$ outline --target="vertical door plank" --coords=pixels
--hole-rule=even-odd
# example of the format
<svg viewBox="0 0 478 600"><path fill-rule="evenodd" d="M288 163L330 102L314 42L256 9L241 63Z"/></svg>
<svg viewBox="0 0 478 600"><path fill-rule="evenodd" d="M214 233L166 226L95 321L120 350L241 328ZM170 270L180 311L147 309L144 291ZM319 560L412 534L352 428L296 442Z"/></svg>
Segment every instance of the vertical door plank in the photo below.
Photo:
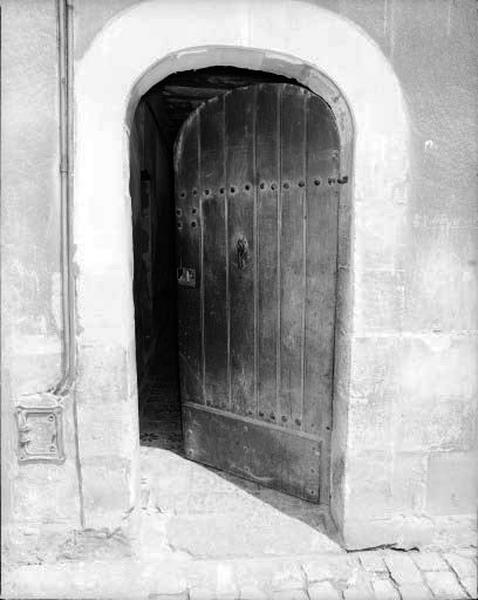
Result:
<svg viewBox="0 0 478 600"><path fill-rule="evenodd" d="M196 272L196 288L178 285L177 290L178 314L178 347L181 376L180 381L180 392L183 400L202 403L202 374L200 316L200 294L199 283L201 275L200 252L200 220L195 228L190 227L192 209L199 210L198 192L199 188L199 132L197 115L185 124L182 134L175 167L176 173L176 261L177 267L193 268Z"/></svg>
<svg viewBox="0 0 478 600"><path fill-rule="evenodd" d="M308 165L308 232L306 343L305 353L306 361L304 416L305 430L320 437L322 441L320 464L321 477L320 501L327 502L329 497L330 443L332 423L332 398L334 355L337 244L338 186L335 182L338 176L339 141L332 113L319 98L311 96L309 100L308 131L309 142Z"/></svg>
<svg viewBox="0 0 478 600"><path fill-rule="evenodd" d="M204 338L204 387L206 404L220 408L229 407L228 360L228 322L226 303L226 287L227 283L226 260L226 222L224 194L220 191L225 179L224 168L224 101L221 97L208 101L206 109L200 112L201 168L201 207L203 234L203 273L202 290L204 301L203 330Z"/></svg>
<svg viewBox="0 0 478 600"><path fill-rule="evenodd" d="M281 122L281 222L280 274L281 288L280 319L280 413L277 417L277 421L288 427L299 429L302 425L303 372L304 312L305 283L304 262L305 241L304 236L305 160L305 96L302 91L291 85L285 85L282 94Z"/></svg>
<svg viewBox="0 0 478 600"><path fill-rule="evenodd" d="M257 100L256 135L256 187L257 191L258 293L258 418L274 422L278 407L277 396L278 389L277 364L278 326L278 304L280 295L278 287L277 259L278 255L278 218L279 152L280 148L279 131L279 114L280 90L278 86L261 85L258 90Z"/></svg>
<svg viewBox="0 0 478 600"><path fill-rule="evenodd" d="M307 236L308 240L307 267L306 364L305 412L305 430L310 433L326 435L331 423L331 409L334 338L337 235L338 193L336 183L329 184L329 179L336 179L338 174L338 137L331 112L318 97L310 96L308 103L308 142L309 146L307 170L308 174L307 210L308 214ZM337 150L337 158L333 160L333 154Z"/></svg>
<svg viewBox="0 0 478 600"><path fill-rule="evenodd" d="M254 391L255 371L255 316L254 305L255 279L254 266L255 262L254 229L254 152L255 89L249 93L231 93L226 96L226 137L227 141L226 160L228 208L229 248L230 338L231 384L232 410L239 414L256 415L256 403Z"/></svg>

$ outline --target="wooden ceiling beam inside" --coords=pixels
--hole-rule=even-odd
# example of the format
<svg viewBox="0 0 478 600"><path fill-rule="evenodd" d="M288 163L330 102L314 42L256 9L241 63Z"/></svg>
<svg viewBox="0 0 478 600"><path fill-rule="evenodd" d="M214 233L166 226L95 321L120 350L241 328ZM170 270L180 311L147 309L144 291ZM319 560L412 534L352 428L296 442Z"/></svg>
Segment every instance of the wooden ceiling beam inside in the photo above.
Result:
<svg viewBox="0 0 478 600"><path fill-rule="evenodd" d="M220 95L231 89L263 82L298 83L282 76L260 71L252 71L231 67L210 67L210 68L173 73L150 89L145 96L167 133L167 137L172 144L182 124L193 110L209 99Z"/></svg>

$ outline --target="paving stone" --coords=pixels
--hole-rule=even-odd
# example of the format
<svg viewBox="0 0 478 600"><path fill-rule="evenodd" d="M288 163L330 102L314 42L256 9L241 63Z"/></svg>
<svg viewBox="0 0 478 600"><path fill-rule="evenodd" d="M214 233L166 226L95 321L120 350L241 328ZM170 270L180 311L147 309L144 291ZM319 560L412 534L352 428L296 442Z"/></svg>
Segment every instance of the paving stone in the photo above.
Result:
<svg viewBox="0 0 478 600"><path fill-rule="evenodd" d="M189 600L189 597L187 592L183 592L185 593L175 594L149 594L148 596L148 600Z"/></svg>
<svg viewBox="0 0 478 600"><path fill-rule="evenodd" d="M305 589L306 583L304 572L298 564L292 564L284 568L276 570L272 573L270 584L273 591Z"/></svg>
<svg viewBox="0 0 478 600"><path fill-rule="evenodd" d="M377 578L371 579L371 585L375 595L376 600L400 600L400 596L397 590L393 584L390 579Z"/></svg>
<svg viewBox="0 0 478 600"><path fill-rule="evenodd" d="M399 588L402 600L433 600L433 597L428 587L422 582L415 582L417 583L407 584L401 585Z"/></svg>
<svg viewBox="0 0 478 600"><path fill-rule="evenodd" d="M418 569L414 562L407 553L403 552L390 551L385 554L384 558L392 578L400 585L405 584L416 583L422 582L422 578Z"/></svg>
<svg viewBox="0 0 478 600"><path fill-rule="evenodd" d="M241 587L240 594L240 600L268 600L271 596L268 594L258 586L253 584L252 584Z"/></svg>
<svg viewBox="0 0 478 600"><path fill-rule="evenodd" d="M474 547L469 547L465 548L457 548L454 553L464 556L468 557L472 559L476 562L477 562L478 558L478 549Z"/></svg>
<svg viewBox="0 0 478 600"><path fill-rule="evenodd" d="M214 587L205 587L201 588L190 588L188 600L237 600L239 597L239 592L231 590L229 591L224 590L219 593Z"/></svg>
<svg viewBox="0 0 478 600"><path fill-rule="evenodd" d="M241 598L246 593L253 597L263 598L264 597L269 598L272 592L281 592L286 590L290 593L295 590L305 590L306 586L305 574L300 565L293 557L277 558L270 557L269 559L250 559L233 561L234 579L241 592Z"/></svg>
<svg viewBox="0 0 478 600"><path fill-rule="evenodd" d="M448 571L449 572L425 572L425 579L433 594L436 600L463 600L467 599L467 595L452 572Z"/></svg>
<svg viewBox="0 0 478 600"><path fill-rule="evenodd" d="M178 595L185 593L188 587L184 567L180 562L174 564L170 562L166 563L160 560L143 565L135 575L141 582L147 582L151 594Z"/></svg>
<svg viewBox="0 0 478 600"><path fill-rule="evenodd" d="M308 590L308 595L310 600L341 600L341 595L339 591L333 587L331 583L327 581L323 581L309 585Z"/></svg>
<svg viewBox="0 0 478 600"><path fill-rule="evenodd" d="M454 553L445 553L444 557L447 562L458 576L461 579L474 577L476 581L477 572L477 568L475 563L473 559L469 557L464 556Z"/></svg>
<svg viewBox="0 0 478 600"><path fill-rule="evenodd" d="M215 590L208 588L202 588L194 587L189 590L189 600L216 600L216 595Z"/></svg>
<svg viewBox="0 0 478 600"><path fill-rule="evenodd" d="M331 564L326 558L321 560L315 560L306 562L303 567L306 574L308 582L319 582L324 580L333 578L333 569Z"/></svg>
<svg viewBox="0 0 478 600"><path fill-rule="evenodd" d="M324 556L319 558L303 562L303 568L309 583L318 582L329 579L330 580L339 581L345 584L351 581L360 568L358 560L355 556Z"/></svg>
<svg viewBox="0 0 478 600"><path fill-rule="evenodd" d="M465 589L471 598L474 599L478 598L478 585L476 576L471 578L464 578L460 580L462 585Z"/></svg>
<svg viewBox="0 0 478 600"><path fill-rule="evenodd" d="M231 563L207 563L206 564L196 563L197 567L192 566L186 567L188 572L188 587L191 600L236 600L239 596L239 590L235 578L235 573Z"/></svg>
<svg viewBox="0 0 478 600"><path fill-rule="evenodd" d="M353 583L346 588L342 592L344 600L372 600L374 597L374 593L369 580L364 573L359 573L358 577L355 577Z"/></svg>
<svg viewBox="0 0 478 600"><path fill-rule="evenodd" d="M282 590L278 591L272 592L271 598L274 600L308 600L307 594L305 590Z"/></svg>
<svg viewBox="0 0 478 600"><path fill-rule="evenodd" d="M373 598L373 592L370 587L362 585L354 585L347 588L342 592L344 600L363 600L367 599L368 600Z"/></svg>
<svg viewBox="0 0 478 600"><path fill-rule="evenodd" d="M449 566L438 552L428 551L422 552L411 552L410 554L413 559L419 568L424 571L445 571L449 570Z"/></svg>
<svg viewBox="0 0 478 600"><path fill-rule="evenodd" d="M364 569L369 572L382 573L387 573L388 576L388 571L383 559L383 555L376 551L366 551L358 553L358 557Z"/></svg>

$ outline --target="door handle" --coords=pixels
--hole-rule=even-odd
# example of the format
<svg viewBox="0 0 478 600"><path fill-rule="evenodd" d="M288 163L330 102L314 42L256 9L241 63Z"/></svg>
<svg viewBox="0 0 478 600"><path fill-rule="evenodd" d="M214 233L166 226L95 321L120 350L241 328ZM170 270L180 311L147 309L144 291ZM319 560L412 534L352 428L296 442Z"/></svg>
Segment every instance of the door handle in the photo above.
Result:
<svg viewBox="0 0 478 600"><path fill-rule="evenodd" d="M247 239L243 236L238 239L236 244L237 256L237 265L240 270L246 269L248 262L249 258L248 245Z"/></svg>

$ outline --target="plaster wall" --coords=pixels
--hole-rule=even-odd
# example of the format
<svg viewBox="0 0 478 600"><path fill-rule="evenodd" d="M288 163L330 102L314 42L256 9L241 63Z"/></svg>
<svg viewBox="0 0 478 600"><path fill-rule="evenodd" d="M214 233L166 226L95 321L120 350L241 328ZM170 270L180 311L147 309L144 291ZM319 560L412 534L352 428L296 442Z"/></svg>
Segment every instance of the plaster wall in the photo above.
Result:
<svg viewBox="0 0 478 600"><path fill-rule="evenodd" d="M14 410L17 405L51 405L57 403L47 395L39 396L61 380L63 322L61 308L59 135L58 66L56 4L53 0L11 1L1 1L1 244L1 281L2 419L2 540L8 547L13 540L20 548L21 558L31 560L37 550L43 553L45 539L51 541L57 530L80 526L75 440L71 402L65 402L64 429L66 460L62 465L50 463L19 465L17 458L17 429Z"/></svg>
<svg viewBox="0 0 478 600"><path fill-rule="evenodd" d="M354 339L350 364L352 387L337 391L339 410L348 408L343 416L349 448L347 455L336 456L335 474L344 490L343 528L350 547L388 543L423 544L433 540L445 543L472 530L476 503L477 287L478 194L477 29L476 2L445 0L320 0L316 4L348 19L364 30L391 63L406 101L410 128L408 195L405 203L401 189L383 191L388 200L382 203L380 190L356 197L356 210L366 217L355 221L355 233L360 240L355 264L362 274L355 288ZM25 523L33 536L41 523L79 527L79 499L71 403L65 402L66 462L63 466L37 465L18 467L15 456L15 428L12 413L22 397L47 389L60 378L61 350L59 211L58 95L55 3L49 0L2 0L2 403L4 500L3 520L13 526ZM89 474L84 505L94 507L101 499L125 514L134 503L134 469L128 461L135 448L124 444L124 436L135 434L129 416L122 422L113 402L99 422L96 408L103 397L135 401L134 375L128 366L135 349L132 332L124 330L96 365L95 340L86 338L80 367L89 373L77 392L84 399L80 425L91 430L89 442L83 446L82 462ZM138 2L131 0L76 0L73 4L76 61L81 62L95 35L112 19ZM380 96L382 82L368 78L367 65L356 65L363 70L363 86ZM95 268L93 256L91 266L98 288L109 294L110 282ZM128 191L118 187L126 213ZM110 522L100 509L94 523ZM105 249L111 239L106 229L103 233ZM112 374L102 388L102 372ZM401 215L391 226L390 213ZM101 169L103 156L97 156L97 169ZM339 51L329 39L330 53ZM115 374L121 383L111 389ZM119 226L113 219L108 222L112 230ZM102 483L108 473L108 493ZM125 290L132 284L124 278Z"/></svg>

